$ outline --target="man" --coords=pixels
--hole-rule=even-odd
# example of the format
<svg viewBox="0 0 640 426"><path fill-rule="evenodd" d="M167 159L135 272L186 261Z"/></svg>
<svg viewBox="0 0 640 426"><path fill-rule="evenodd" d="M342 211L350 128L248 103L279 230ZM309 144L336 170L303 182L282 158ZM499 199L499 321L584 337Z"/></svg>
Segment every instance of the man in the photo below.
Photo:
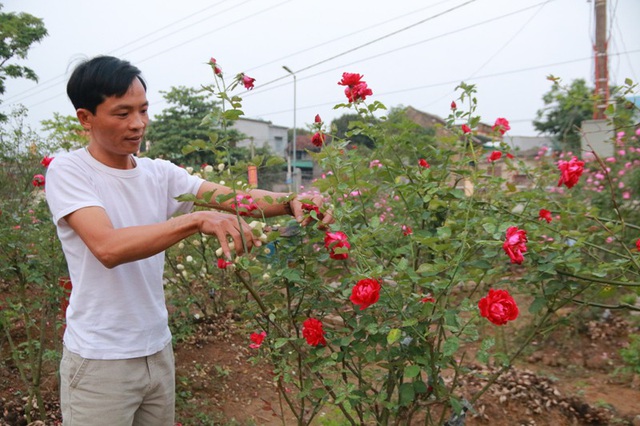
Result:
<svg viewBox="0 0 640 426"><path fill-rule="evenodd" d="M217 237L226 258L231 258L229 239L233 241L237 255L260 244L244 220L234 214L233 197L229 202L217 203L214 195L210 204L215 210L189 213L193 203L179 202L174 198L185 193L196 194L200 199L205 193L228 194L233 191L225 186L205 181L166 161L135 157L143 138L149 118L145 84L138 69L127 62L113 57L101 56L81 63L72 73L67 86L67 93L76 110L77 118L89 135L88 147L57 157L48 168L46 196L67 261L73 288L67 313L63 355L61 362L61 403L64 426L127 425L174 426L174 362L162 283L165 249L196 232ZM250 194L259 208L252 213L269 217L291 213L302 223L302 204L294 195L253 189ZM332 221L330 213L320 217L326 224ZM312 202L320 207L320 196ZM281 201L268 203L265 198Z"/></svg>

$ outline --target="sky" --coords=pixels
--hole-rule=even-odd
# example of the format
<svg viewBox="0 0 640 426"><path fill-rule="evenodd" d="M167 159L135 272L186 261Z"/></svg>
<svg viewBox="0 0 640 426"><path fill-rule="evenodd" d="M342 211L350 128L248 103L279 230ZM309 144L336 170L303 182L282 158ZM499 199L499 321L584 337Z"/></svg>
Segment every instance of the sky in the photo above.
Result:
<svg viewBox="0 0 640 426"><path fill-rule="evenodd" d="M35 70L40 82L9 78L0 110L6 113L17 103L29 109L28 123L37 131L40 121L52 118L54 113L73 116L74 110L65 93L66 82L77 61L103 54L117 56L139 66L147 83L151 117L168 107L161 94L175 86L199 87L213 83L213 73L207 62L214 56L228 81L241 72L256 79L253 91L237 90L246 117L267 120L276 125L293 127L295 102L296 128L307 128L318 113L326 123L352 110L332 108L346 101L342 86L337 85L343 72L360 73L374 93L367 101L379 101L388 108L406 106L443 117L448 116L451 102L461 94L455 88L462 82L477 85L478 112L483 122L491 124L500 116L511 121L511 136L536 136L532 121L543 106L542 96L552 88L547 76L554 75L567 84L579 77L594 85L593 45L595 37L594 0L332 0L314 1L292 0L184 0L180 1L128 0L93 1L81 0L1 0L4 12L26 12L43 19L49 35L30 50L27 59L19 62ZM607 0L608 45L610 84L620 84L627 78L640 82L640 0ZM288 67L296 76L294 100L294 79L282 66Z"/></svg>

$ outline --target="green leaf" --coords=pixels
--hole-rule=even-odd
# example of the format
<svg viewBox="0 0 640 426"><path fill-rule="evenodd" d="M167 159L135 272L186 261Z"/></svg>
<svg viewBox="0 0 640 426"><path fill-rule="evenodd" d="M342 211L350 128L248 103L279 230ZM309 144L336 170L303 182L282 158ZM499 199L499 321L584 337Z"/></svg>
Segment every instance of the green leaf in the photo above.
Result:
<svg viewBox="0 0 640 426"><path fill-rule="evenodd" d="M546 298L542 297L536 297L529 307L529 311L531 314L535 314L539 312L546 306L547 302Z"/></svg>
<svg viewBox="0 0 640 426"><path fill-rule="evenodd" d="M421 370L420 366L416 365L411 365L407 367L406 367L404 371L404 376L407 378L413 378L419 375Z"/></svg>
<svg viewBox="0 0 640 426"><path fill-rule="evenodd" d="M415 391L412 383L403 383L399 389L399 402L401 406L408 406L415 398Z"/></svg>
<svg viewBox="0 0 640 426"><path fill-rule="evenodd" d="M387 342L390 346L396 342L400 339L401 335L401 330L399 329L391 329L387 336Z"/></svg>
<svg viewBox="0 0 640 426"><path fill-rule="evenodd" d="M459 339L455 336L450 336L444 343L442 347L442 352L445 357L449 357L451 356L458 350L459 346Z"/></svg>

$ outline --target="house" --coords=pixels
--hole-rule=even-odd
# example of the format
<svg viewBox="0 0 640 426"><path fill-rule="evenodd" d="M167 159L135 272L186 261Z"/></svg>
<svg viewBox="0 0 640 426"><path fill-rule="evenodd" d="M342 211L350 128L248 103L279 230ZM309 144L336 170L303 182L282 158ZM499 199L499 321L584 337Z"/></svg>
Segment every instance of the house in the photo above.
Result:
<svg viewBox="0 0 640 426"><path fill-rule="evenodd" d="M246 138L241 140L236 143L236 147L243 147L251 149L258 148L268 147L273 154L287 158L287 135L288 127L275 125L269 121L241 117L233 123L232 128L246 136Z"/></svg>

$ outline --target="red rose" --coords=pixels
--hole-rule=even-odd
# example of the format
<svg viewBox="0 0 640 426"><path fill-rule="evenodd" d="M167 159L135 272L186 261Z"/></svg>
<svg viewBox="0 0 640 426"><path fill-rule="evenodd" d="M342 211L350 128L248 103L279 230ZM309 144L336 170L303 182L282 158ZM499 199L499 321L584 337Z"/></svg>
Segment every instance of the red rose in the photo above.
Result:
<svg viewBox="0 0 640 426"><path fill-rule="evenodd" d="M322 120L319 114L316 114L315 119L314 118L315 123L322 123Z"/></svg>
<svg viewBox="0 0 640 426"><path fill-rule="evenodd" d="M359 280L353 288L350 300L355 305L360 305L360 310L364 310L371 305L376 303L379 299L381 286L379 282L375 279L368 278Z"/></svg>
<svg viewBox="0 0 640 426"><path fill-rule="evenodd" d="M466 124L463 124L461 127L462 130L464 134L467 134L471 132L471 128Z"/></svg>
<svg viewBox="0 0 640 426"><path fill-rule="evenodd" d="M455 101L452 101L450 106L452 110L458 109L457 108L457 106Z"/></svg>
<svg viewBox="0 0 640 426"><path fill-rule="evenodd" d="M401 228L403 232L403 235L406 236L410 235L413 233L412 228L406 225L402 225Z"/></svg>
<svg viewBox="0 0 640 426"><path fill-rule="evenodd" d="M320 214L319 208L317 205L309 203L302 203L301 206L302 210L306 212L316 211L316 214Z"/></svg>
<svg viewBox="0 0 640 426"><path fill-rule="evenodd" d="M238 210L238 214L241 216L248 216L251 211L258 209L258 206L250 195L236 195L236 202L231 204L231 207Z"/></svg>
<svg viewBox="0 0 640 426"><path fill-rule="evenodd" d="M255 79L242 74L242 82L244 86L247 90L250 90L254 88L254 85Z"/></svg>
<svg viewBox="0 0 640 426"><path fill-rule="evenodd" d="M215 58L211 57L209 63L213 69L214 73L214 74L218 75L222 73L222 71L220 67L218 66Z"/></svg>
<svg viewBox="0 0 640 426"><path fill-rule="evenodd" d="M249 348L256 349L260 347L267 335L265 331L260 332L262 333L252 333L250 336L251 341L254 342L249 345Z"/></svg>
<svg viewBox="0 0 640 426"><path fill-rule="evenodd" d="M559 187L563 184L568 188L572 188L576 184L577 184L584 170L584 161L579 160L574 156L570 161L558 160L558 169L560 170L561 174L558 184Z"/></svg>
<svg viewBox="0 0 640 426"><path fill-rule="evenodd" d="M309 318L303 322L302 334L305 339L309 345L314 346L322 346L326 345L325 334L321 321L314 318Z"/></svg>
<svg viewBox="0 0 640 426"><path fill-rule="evenodd" d="M51 162L52 160L53 162L54 157L45 156L41 161L41 163L44 167L48 167Z"/></svg>
<svg viewBox="0 0 640 426"><path fill-rule="evenodd" d="M506 238L503 244L503 248L510 258L512 263L520 264L524 261L523 253L527 251L526 243L527 243L526 231L513 226L507 229L506 234Z"/></svg>
<svg viewBox="0 0 640 426"><path fill-rule="evenodd" d="M423 303L435 303L435 298L430 294L428 294L428 295L422 298L421 301Z"/></svg>
<svg viewBox="0 0 640 426"><path fill-rule="evenodd" d="M324 145L325 138L324 134L320 133L321 132L317 132L312 136L311 141L315 147L322 147L323 143Z"/></svg>
<svg viewBox="0 0 640 426"><path fill-rule="evenodd" d="M492 128L493 132L494 131L498 130L502 136L505 132L511 129L508 120L504 118L497 118L494 125Z"/></svg>
<svg viewBox="0 0 640 426"><path fill-rule="evenodd" d="M491 162L492 162L496 161L500 159L502 155L502 152L498 151L493 151L488 157L488 161Z"/></svg>
<svg viewBox="0 0 640 426"><path fill-rule="evenodd" d="M549 223L552 221L552 216L550 211L545 209L540 209L539 214L539 220L546 220L548 224Z"/></svg>
<svg viewBox="0 0 640 426"><path fill-rule="evenodd" d="M345 94L350 102L355 102L359 100L365 101L366 97L372 95L372 90L367 86L366 82L362 80L362 75L354 73L348 73L344 72L341 81L338 82L339 85L347 86L345 90Z"/></svg>
<svg viewBox="0 0 640 426"><path fill-rule="evenodd" d="M339 85L352 87L360 83L363 76L359 74L355 73L350 73L344 72L341 81L337 83Z"/></svg>
<svg viewBox="0 0 640 426"><path fill-rule="evenodd" d="M419 159L419 163L418 161L419 166L423 167L424 168L430 168L430 164L424 159Z"/></svg>
<svg viewBox="0 0 640 426"><path fill-rule="evenodd" d="M44 175L40 174L36 174L35 176L34 174L32 181L32 185L35 187L43 187L45 184L45 179Z"/></svg>
<svg viewBox="0 0 640 426"><path fill-rule="evenodd" d="M516 319L519 313L519 311L516 303L512 296L505 290L498 290L490 289L488 295L480 300L478 304L481 316L486 318L493 323L497 325L503 325L512 320Z"/></svg>
<svg viewBox="0 0 640 426"><path fill-rule="evenodd" d="M217 267L220 269L225 269L229 266L233 264L233 263L222 258L218 258L217 263Z"/></svg>
<svg viewBox="0 0 640 426"><path fill-rule="evenodd" d="M348 249L351 247L348 241L346 234L340 231L334 232L326 232L324 241L325 243L325 247L331 251L329 255L332 259L339 260L343 260L348 258L348 253L335 253L335 248L344 248Z"/></svg>
<svg viewBox="0 0 640 426"><path fill-rule="evenodd" d="M636 247L639 252L640 250L640 237L636 242Z"/></svg>
<svg viewBox="0 0 640 426"><path fill-rule="evenodd" d="M507 158L512 159L514 158L513 154L509 153L506 154Z"/></svg>

